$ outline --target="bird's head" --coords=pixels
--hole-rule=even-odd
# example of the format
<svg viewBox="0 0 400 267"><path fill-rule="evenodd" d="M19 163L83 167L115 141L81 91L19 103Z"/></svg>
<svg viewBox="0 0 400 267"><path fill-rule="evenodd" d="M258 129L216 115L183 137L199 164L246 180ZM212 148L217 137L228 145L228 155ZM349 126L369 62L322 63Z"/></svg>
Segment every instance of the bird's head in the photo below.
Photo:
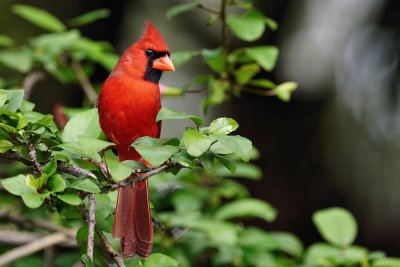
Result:
<svg viewBox="0 0 400 267"><path fill-rule="evenodd" d="M140 77L149 82L158 83L161 77L162 71L174 71L175 69L170 57L169 49L160 32L149 22L145 20L145 30L140 40L138 41L128 48L123 57L124 66L128 67L130 73Z"/></svg>

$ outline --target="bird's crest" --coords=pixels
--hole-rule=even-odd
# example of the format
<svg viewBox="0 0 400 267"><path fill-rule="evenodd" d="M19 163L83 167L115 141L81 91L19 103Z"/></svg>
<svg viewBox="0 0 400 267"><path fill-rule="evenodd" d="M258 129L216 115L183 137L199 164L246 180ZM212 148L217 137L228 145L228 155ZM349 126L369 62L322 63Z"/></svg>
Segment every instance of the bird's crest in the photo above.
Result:
<svg viewBox="0 0 400 267"><path fill-rule="evenodd" d="M145 20L145 30L142 36L140 41L144 43L145 43L153 48L158 51L169 51L169 49L163 38L161 34L149 21Z"/></svg>

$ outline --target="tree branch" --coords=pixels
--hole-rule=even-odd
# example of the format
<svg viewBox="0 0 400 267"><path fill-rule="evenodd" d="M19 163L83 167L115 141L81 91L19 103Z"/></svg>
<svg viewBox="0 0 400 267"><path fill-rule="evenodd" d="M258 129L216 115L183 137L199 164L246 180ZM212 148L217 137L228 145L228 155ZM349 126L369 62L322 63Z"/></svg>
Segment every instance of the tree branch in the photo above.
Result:
<svg viewBox="0 0 400 267"><path fill-rule="evenodd" d="M36 240L44 237L46 235L35 233L22 231L18 230L19 231L9 230L0 230L0 243L4 244L13 245L13 246L18 245L22 245ZM57 244L60 246L66 248L76 248L77 246L75 238L71 237L67 237L69 238L64 242Z"/></svg>
<svg viewBox="0 0 400 267"><path fill-rule="evenodd" d="M62 161L58 161L57 164L57 169L62 172L70 174L76 177L89 177L95 179L97 179L96 175L90 171L82 168L76 165L70 164L67 163ZM22 154L16 153L0 153L0 158L11 160L19 161L28 166L32 166L34 165L32 161L24 158Z"/></svg>
<svg viewBox="0 0 400 267"><path fill-rule="evenodd" d="M34 172L36 173L40 173L42 172L42 168L41 164L37 161L37 156L36 149L32 143L30 143L27 145L29 152L29 156L32 164L34 168Z"/></svg>
<svg viewBox="0 0 400 267"><path fill-rule="evenodd" d="M82 67L79 62L75 61L72 61L71 66L71 67L75 74L81 85L82 89L89 100L94 106L97 102L97 94L91 83L89 79L86 75Z"/></svg>
<svg viewBox="0 0 400 267"><path fill-rule="evenodd" d="M93 262L94 241L94 234L96 221L95 214L95 209L96 201L95 196L93 193L89 193L88 196L88 205L89 203L88 210L88 215L86 220L88 224L88 231L87 250L87 254L92 262Z"/></svg>
<svg viewBox="0 0 400 267"><path fill-rule="evenodd" d="M0 266L4 266L16 260L25 256L30 255L45 248L61 243L66 241L67 239L66 235L58 232L58 233L51 234L42 238L36 240L11 250L5 253L0 256Z"/></svg>
<svg viewBox="0 0 400 267"><path fill-rule="evenodd" d="M118 267L125 267L125 265L121 255L114 250L114 249L108 241L104 234L100 231L101 230L96 229L96 233L100 239L103 244L104 247L109 254L111 256Z"/></svg>
<svg viewBox="0 0 400 267"><path fill-rule="evenodd" d="M107 185L100 190L104 193L116 190L117 189L126 187L130 187L134 185L137 182L143 181L154 175L159 173L169 168L177 167L181 168L185 167L181 165L168 161L162 165L158 167L153 169L149 169L148 171L144 170L140 170L141 175L134 171L131 176L130 176L124 180L120 181L119 183Z"/></svg>
<svg viewBox="0 0 400 267"><path fill-rule="evenodd" d="M25 99L29 99L30 95L35 84L41 80L45 77L45 73L39 71L35 71L28 74L27 75L23 80L22 83L22 87L24 90L24 97Z"/></svg>

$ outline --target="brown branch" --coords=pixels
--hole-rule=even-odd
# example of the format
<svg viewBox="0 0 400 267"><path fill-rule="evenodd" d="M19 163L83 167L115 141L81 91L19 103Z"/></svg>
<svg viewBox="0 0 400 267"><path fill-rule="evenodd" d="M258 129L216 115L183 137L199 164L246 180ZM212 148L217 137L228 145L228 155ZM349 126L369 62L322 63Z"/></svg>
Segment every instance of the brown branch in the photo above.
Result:
<svg viewBox="0 0 400 267"><path fill-rule="evenodd" d="M112 178L108 167L105 161L103 162L98 161L94 159L90 158L83 157L82 160L83 160L94 165L99 168L103 175L109 179L111 182L112 180Z"/></svg>
<svg viewBox="0 0 400 267"><path fill-rule="evenodd" d="M8 210L2 210L4 211L0 211L0 218L8 221L20 226L24 228L28 228L37 227L50 231L55 232L60 232L71 238L75 239L76 234L76 230L71 229L67 228L54 224L49 221L41 220L28 219L19 215L15 215L11 214Z"/></svg>
<svg viewBox="0 0 400 267"><path fill-rule="evenodd" d="M37 155L35 146L31 143L30 142L27 146L29 151L29 156L32 164L34 168L34 172L36 173L40 173L42 172L42 168L41 164L37 161Z"/></svg>
<svg viewBox="0 0 400 267"><path fill-rule="evenodd" d="M111 256L118 267L125 267L125 265L122 256L117 252L116 252L107 239L104 234L100 230L96 229L96 233L100 239L103 244L104 247L109 255Z"/></svg>
<svg viewBox="0 0 400 267"><path fill-rule="evenodd" d="M97 101L97 94L90 81L79 62L75 61L72 61L71 66L71 67L80 83L83 91L89 100L93 105L95 105Z"/></svg>
<svg viewBox="0 0 400 267"><path fill-rule="evenodd" d="M63 233L54 233L41 238L24 245L20 246L5 253L0 256L0 266L4 266L16 260L25 256L30 255L45 248L64 242L68 239Z"/></svg>
<svg viewBox="0 0 400 267"><path fill-rule="evenodd" d="M107 185L102 188L102 192L104 193L115 190L120 188L129 187L133 186L136 182L144 181L145 180L152 176L161 172L169 168L177 167L181 168L185 167L183 166L169 161L158 167L153 169L149 169L148 171L144 170L139 171L142 174L138 174L137 171L134 171L133 174L124 180L120 181L119 183Z"/></svg>
<svg viewBox="0 0 400 267"><path fill-rule="evenodd" d="M24 90L24 97L25 99L29 99L30 95L35 84L41 80L45 77L45 73L39 71L35 71L30 73L23 79L22 83L22 87Z"/></svg>
<svg viewBox="0 0 400 267"><path fill-rule="evenodd" d="M228 0L222 0L221 3L220 10L221 24L222 42L223 48L227 54L229 51L229 42L228 27L227 22L226 9L228 2Z"/></svg>
<svg viewBox="0 0 400 267"><path fill-rule="evenodd" d="M94 234L96 221L95 214L95 209L96 201L95 196L93 193L89 193L88 196L88 215L86 220L88 224L88 231L87 250L87 254L90 260L93 262L94 241Z"/></svg>
<svg viewBox="0 0 400 267"><path fill-rule="evenodd" d="M45 235L37 233L28 232L17 230L19 231L11 230L0 230L0 243L14 246L17 245L22 245L36 240L44 237ZM66 248L76 248L77 246L76 239L72 237L68 237L68 239L64 242L57 244L60 246Z"/></svg>

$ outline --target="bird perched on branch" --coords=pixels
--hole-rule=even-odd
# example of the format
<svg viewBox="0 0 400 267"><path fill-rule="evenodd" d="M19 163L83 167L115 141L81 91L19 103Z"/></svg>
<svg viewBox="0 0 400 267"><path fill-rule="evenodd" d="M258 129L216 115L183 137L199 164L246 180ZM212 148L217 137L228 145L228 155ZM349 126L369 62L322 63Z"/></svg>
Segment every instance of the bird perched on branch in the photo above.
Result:
<svg viewBox="0 0 400 267"><path fill-rule="evenodd" d="M156 138L160 136L161 123L156 123L156 116L161 107L160 97L159 82L163 71L174 71L168 47L159 31L150 23L150 22L145 21L146 27L141 39L129 47L121 57L113 70L102 86L98 101L100 125L109 140L115 143L120 161L129 160L141 161L141 157L131 145L137 138L148 136ZM116 209L112 232L113 238L121 238L121 252L124 257L131 257L135 255L145 258L150 254L153 243L153 230L149 204L148 180L141 182L137 182L133 188L123 188L119 189Z"/></svg>

